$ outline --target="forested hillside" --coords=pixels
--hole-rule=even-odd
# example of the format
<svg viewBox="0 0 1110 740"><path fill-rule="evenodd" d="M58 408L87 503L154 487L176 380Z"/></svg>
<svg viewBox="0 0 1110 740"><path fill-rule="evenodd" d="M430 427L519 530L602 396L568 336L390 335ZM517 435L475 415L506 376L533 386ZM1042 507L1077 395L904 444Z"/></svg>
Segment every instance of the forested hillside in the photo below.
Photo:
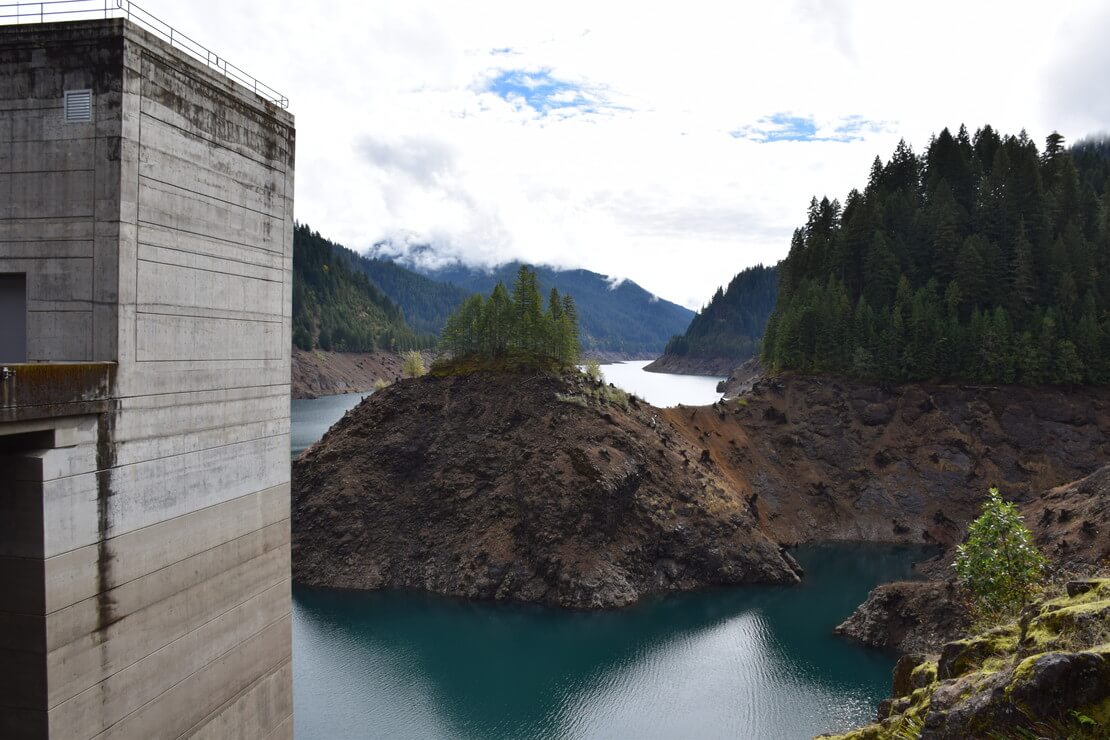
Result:
<svg viewBox="0 0 1110 740"><path fill-rule="evenodd" d="M387 259L366 256L330 241L302 223L295 228L294 283L294 345L303 348L330 348L345 351L422 348L433 346L448 317L475 293L489 293L498 282L512 284L521 265L515 261L489 271L458 265L424 274ZM685 328L694 312L654 296L628 280L613 288L607 277L585 270L561 271L539 266L535 270L543 291L553 288L573 296L579 306L583 348L632 353L660 352L668 337Z"/></svg>
<svg viewBox="0 0 1110 740"><path fill-rule="evenodd" d="M297 224L294 231L292 342L294 346L307 350L316 349L347 351L397 350L432 347L437 339L433 334L417 334L405 323L401 309L361 272L351 267L351 251L326 239L303 224Z"/></svg>
<svg viewBox="0 0 1110 740"><path fill-rule="evenodd" d="M778 276L777 267L759 265L744 269L734 277L725 290L719 288L710 301L691 321L684 334L675 336L667 343L665 354L689 357L730 358L740 362L757 354L765 325L775 305Z"/></svg>
<svg viewBox="0 0 1110 740"><path fill-rule="evenodd" d="M355 267L361 271L402 309L406 323L418 333L437 334L442 329L448 317L471 295L470 291L448 283L440 282L406 268L390 260L358 256Z"/></svg>
<svg viewBox="0 0 1110 740"><path fill-rule="evenodd" d="M1025 134L1002 136L987 125L972 136L962 126L955 135L945 128L919 156L902 141L888 162L875 159L866 188L850 192L844 203L812 200L806 225L795 231L788 258L781 264L778 300L767 327L761 356L768 367L806 372L833 372L892 381L943 378L995 383L1052 384L1106 383L1110 378L1110 195L1110 140L1085 142L1067 150L1059 134L1049 136L1043 153Z"/></svg>
<svg viewBox="0 0 1110 740"><path fill-rule="evenodd" d="M534 268L542 290L557 289L561 294L573 296L577 306L583 349L633 353L660 353L669 337L684 330L694 314L688 309L654 296L633 282L627 280L614 287L605 276L585 270L559 270L541 266ZM489 271L459 265L428 272L430 278L455 284L470 293L489 293L498 282L511 285L521 265L514 261Z"/></svg>

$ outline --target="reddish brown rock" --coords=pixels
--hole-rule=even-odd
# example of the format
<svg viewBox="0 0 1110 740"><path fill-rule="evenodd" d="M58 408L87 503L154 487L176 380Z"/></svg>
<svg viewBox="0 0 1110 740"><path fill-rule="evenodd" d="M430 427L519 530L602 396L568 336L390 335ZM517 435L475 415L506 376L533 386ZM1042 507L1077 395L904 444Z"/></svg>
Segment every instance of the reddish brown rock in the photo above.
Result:
<svg viewBox="0 0 1110 740"><path fill-rule="evenodd" d="M795 566L761 530L744 499L736 496L708 463L699 462L701 448L680 436L652 407L575 376L571 378L483 373L463 376L402 381L366 399L293 463L293 574L299 583L361 589L404 587L473 598L530 601L587 608L629 605L647 594L725 584L796 582Z"/></svg>

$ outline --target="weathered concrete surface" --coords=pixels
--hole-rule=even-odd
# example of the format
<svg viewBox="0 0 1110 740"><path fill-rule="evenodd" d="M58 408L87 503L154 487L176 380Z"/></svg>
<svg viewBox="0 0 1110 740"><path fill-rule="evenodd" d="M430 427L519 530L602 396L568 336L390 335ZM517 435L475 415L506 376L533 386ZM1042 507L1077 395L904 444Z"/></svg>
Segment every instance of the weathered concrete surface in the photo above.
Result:
<svg viewBox="0 0 1110 740"><path fill-rule="evenodd" d="M27 275L27 364L17 367L16 382L0 381L0 558L0 738L291 737L292 722L289 560L289 396L294 130L291 116L122 20L0 27L0 271ZM63 117L64 92L92 89L92 121L68 124Z"/></svg>
<svg viewBox="0 0 1110 740"><path fill-rule="evenodd" d="M3 365L11 375L0 385L0 422L10 422L73 416L107 411L116 369L114 363L100 362L96 363L24 363Z"/></svg>

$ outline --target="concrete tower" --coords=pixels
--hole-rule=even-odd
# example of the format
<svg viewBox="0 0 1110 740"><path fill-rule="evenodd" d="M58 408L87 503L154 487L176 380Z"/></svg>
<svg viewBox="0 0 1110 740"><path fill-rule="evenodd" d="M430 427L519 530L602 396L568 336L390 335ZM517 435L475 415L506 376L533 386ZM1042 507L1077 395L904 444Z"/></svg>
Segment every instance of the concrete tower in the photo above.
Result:
<svg viewBox="0 0 1110 740"><path fill-rule="evenodd" d="M0 27L0 667L0 738L263 738L292 736L289 514L289 407L294 118L241 76L233 82L210 56L198 59L130 21L114 19Z"/></svg>

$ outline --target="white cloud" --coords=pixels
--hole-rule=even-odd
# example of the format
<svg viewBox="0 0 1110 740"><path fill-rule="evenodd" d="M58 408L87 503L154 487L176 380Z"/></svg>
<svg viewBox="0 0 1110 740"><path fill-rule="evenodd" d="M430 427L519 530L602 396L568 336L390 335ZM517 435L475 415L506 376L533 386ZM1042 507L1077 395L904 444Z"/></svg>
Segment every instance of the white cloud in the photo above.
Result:
<svg viewBox="0 0 1110 740"><path fill-rule="evenodd" d="M311 9L292 3L146 0L151 10L288 95L298 122L296 216L332 238L359 249L387 238L397 245L432 243L444 254L487 264L513 258L589 269L634 280L658 295L696 308L743 266L781 259L813 193L841 197L864 182L874 155L888 156L901 136L920 149L941 126L990 124L1009 132L1025 127L1038 139L1057 126L1072 140L1107 125L1107 58L1099 34L1109 20L1097 1L1045 4L937 2L898 3L801 0L792 3L565 3L337 2ZM813 129L812 141L788 135Z"/></svg>
<svg viewBox="0 0 1110 740"><path fill-rule="evenodd" d="M1058 59L1046 72L1044 84L1048 91L1047 100L1059 116L1058 127L1071 132L1073 141L1078 139L1081 132L1110 132L1110 46L1106 41L1107 29L1110 29L1110 5L1094 18L1069 18L1065 25L1066 36L1071 41Z"/></svg>

